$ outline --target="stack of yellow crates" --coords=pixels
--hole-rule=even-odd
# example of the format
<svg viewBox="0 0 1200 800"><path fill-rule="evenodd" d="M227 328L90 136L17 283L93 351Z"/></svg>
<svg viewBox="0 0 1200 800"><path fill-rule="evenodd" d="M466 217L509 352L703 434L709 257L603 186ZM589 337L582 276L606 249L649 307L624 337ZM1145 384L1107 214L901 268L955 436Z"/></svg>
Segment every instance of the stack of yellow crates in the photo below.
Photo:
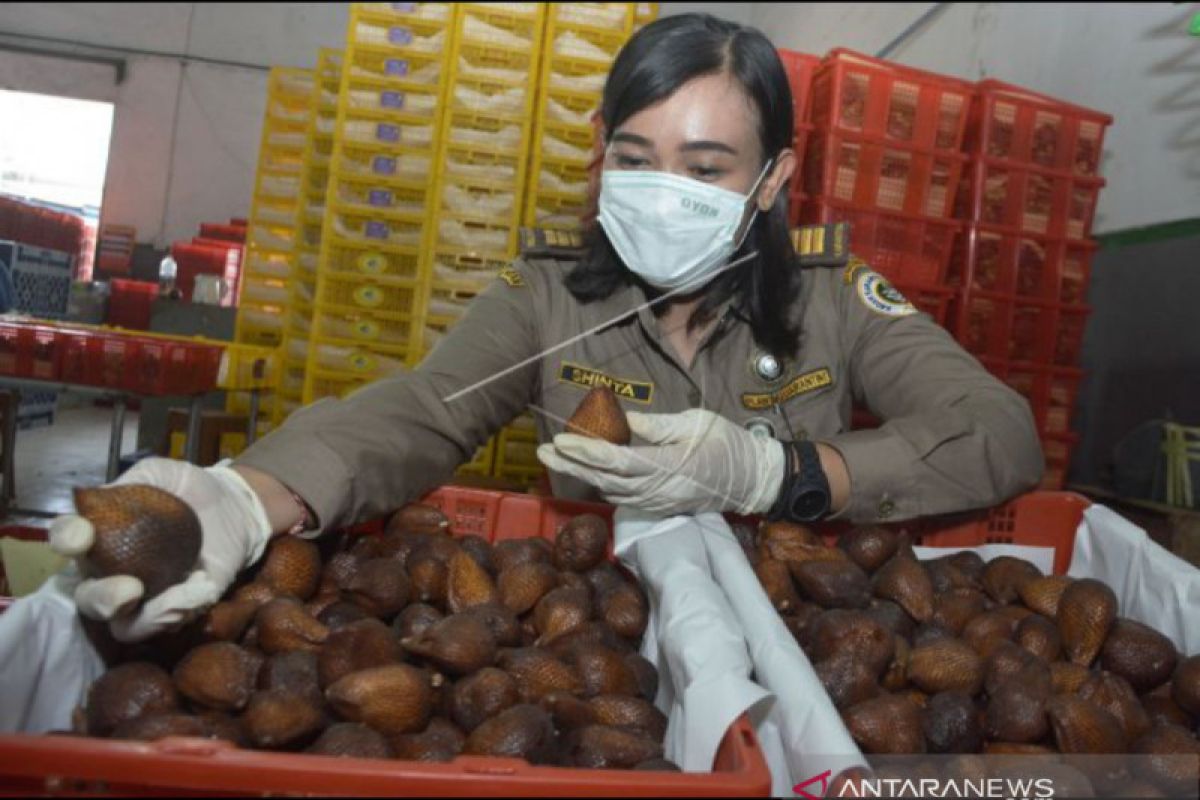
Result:
<svg viewBox="0 0 1200 800"><path fill-rule="evenodd" d="M285 324L281 356L284 369L272 417L273 424L279 424L302 404L319 262L321 239L332 154L342 67L343 51L332 48L322 48L319 52L312 101L314 111L310 119L302 168L297 247L290 278L290 302Z"/></svg>
<svg viewBox="0 0 1200 800"><path fill-rule="evenodd" d="M269 72L267 102L247 235L246 253L235 333L235 342L276 348L281 342L284 328L284 315L288 302L288 283L295 251L303 157L310 117L314 75L313 70L276 67Z"/></svg>
<svg viewBox="0 0 1200 800"><path fill-rule="evenodd" d="M419 266L430 237L434 162L449 76L455 14L452 3L361 3L352 5L339 94L332 158L318 265L315 307L305 380L304 403L346 393L419 361L426 283Z"/></svg>
<svg viewBox="0 0 1200 800"><path fill-rule="evenodd" d="M277 67L270 69L265 113L247 233L246 250L234 337L235 343L276 348L282 343L290 299L289 283L295 262L304 153L313 110L314 70ZM232 392L226 403L231 413L248 413L248 396ZM269 427L274 398L266 397L261 426Z"/></svg>
<svg viewBox="0 0 1200 800"><path fill-rule="evenodd" d="M592 116L601 103L603 87L613 60L632 32L636 3L555 3L550 6L543 53L536 129L532 154L530 189L526 198L523 222L525 226L577 231L587 210L588 171L594 136Z"/></svg>
<svg viewBox="0 0 1200 800"><path fill-rule="evenodd" d="M635 22L645 23L657 15L657 4L611 3L555 3L549 4L539 79L536 121L522 221L525 226L577 232L588 209L588 169L592 160L595 131L592 119L601 102L604 84L613 60L635 28ZM529 486L545 473L536 457L537 435L534 418L526 413L502 430L497 437L494 476Z"/></svg>
<svg viewBox="0 0 1200 800"><path fill-rule="evenodd" d="M458 7L444 130L436 163L435 202L427 268L423 270L427 278L423 357L462 316L467 306L517 253L522 201L525 192L534 121L539 57L547 6L537 3L506 3L502 4L462 4ZM493 438L458 473L466 475L492 475L495 443Z"/></svg>

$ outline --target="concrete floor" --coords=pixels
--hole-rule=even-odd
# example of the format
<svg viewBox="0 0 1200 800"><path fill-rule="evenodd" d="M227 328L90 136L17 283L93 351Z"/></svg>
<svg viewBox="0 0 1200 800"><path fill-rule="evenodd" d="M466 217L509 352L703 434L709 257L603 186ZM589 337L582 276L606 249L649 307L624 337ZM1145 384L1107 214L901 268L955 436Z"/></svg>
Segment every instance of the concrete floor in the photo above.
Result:
<svg viewBox="0 0 1200 800"><path fill-rule="evenodd" d="M60 408L53 425L18 431L15 459L17 499L14 508L57 514L74 510L70 492L76 486L94 486L104 483L112 415L111 409L86 406ZM125 418L122 455L133 452L136 446L138 423L138 412L128 411ZM15 513L4 518L4 524L22 524L45 527L49 521Z"/></svg>

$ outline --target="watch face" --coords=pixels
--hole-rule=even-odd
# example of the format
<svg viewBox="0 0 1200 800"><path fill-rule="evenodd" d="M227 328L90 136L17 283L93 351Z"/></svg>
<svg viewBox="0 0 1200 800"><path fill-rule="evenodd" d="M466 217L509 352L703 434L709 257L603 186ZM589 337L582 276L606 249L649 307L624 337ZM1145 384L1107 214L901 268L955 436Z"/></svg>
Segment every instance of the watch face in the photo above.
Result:
<svg viewBox="0 0 1200 800"><path fill-rule="evenodd" d="M830 500L827 493L816 489L807 489L797 493L793 501L793 511L797 519L808 521L814 521L821 518L828 512Z"/></svg>

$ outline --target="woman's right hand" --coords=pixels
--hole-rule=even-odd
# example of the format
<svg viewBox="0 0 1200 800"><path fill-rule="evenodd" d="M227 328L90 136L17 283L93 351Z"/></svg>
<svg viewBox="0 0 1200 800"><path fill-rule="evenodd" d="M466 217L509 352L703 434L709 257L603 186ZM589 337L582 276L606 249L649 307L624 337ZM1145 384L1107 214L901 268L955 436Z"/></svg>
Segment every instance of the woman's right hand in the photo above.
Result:
<svg viewBox="0 0 1200 800"><path fill-rule="evenodd" d="M141 603L144 591L141 581L127 574L80 581L73 597L80 612L91 619L107 621L115 639L127 642L138 641L184 625L216 603L241 571L259 560L272 534L272 525L259 494L238 471L222 464L205 468L159 457L141 460L112 484L147 484L173 494L189 505L199 517L203 541L195 571L184 581ZM93 525L79 515L64 515L52 522L49 535L50 546L61 555L75 559L87 553L95 539Z"/></svg>

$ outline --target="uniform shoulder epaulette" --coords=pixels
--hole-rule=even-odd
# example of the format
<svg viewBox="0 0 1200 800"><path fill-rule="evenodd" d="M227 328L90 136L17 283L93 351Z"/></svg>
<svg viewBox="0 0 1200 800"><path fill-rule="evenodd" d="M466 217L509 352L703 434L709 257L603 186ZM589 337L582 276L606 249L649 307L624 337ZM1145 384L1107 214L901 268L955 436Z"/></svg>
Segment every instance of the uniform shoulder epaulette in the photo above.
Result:
<svg viewBox="0 0 1200 800"><path fill-rule="evenodd" d="M802 266L811 267L842 266L850 259L849 240L849 222L827 224L804 226L790 230L792 242Z"/></svg>
<svg viewBox="0 0 1200 800"><path fill-rule="evenodd" d="M568 231L540 228L530 228L524 227L519 230L520 252L523 257L566 259L580 259L587 253L582 234L576 231Z"/></svg>

